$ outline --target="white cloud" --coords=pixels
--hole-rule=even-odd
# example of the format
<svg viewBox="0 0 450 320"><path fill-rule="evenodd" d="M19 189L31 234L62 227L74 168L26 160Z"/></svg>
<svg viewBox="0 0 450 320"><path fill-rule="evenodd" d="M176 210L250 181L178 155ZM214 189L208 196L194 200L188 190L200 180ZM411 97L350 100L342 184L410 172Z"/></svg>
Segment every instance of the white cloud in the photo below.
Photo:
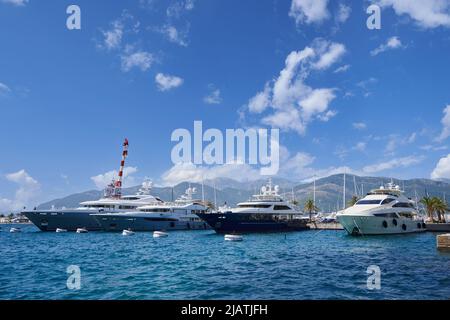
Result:
<svg viewBox="0 0 450 320"><path fill-rule="evenodd" d="M165 25L160 29L160 33L161 33L166 36L166 37L170 42L178 44L178 45L186 47L188 44L186 39L187 37L187 31L180 32L175 26L171 25Z"/></svg>
<svg viewBox="0 0 450 320"><path fill-rule="evenodd" d="M357 129L358 130L363 130L367 128L367 127L366 123L361 122L357 122L352 124L353 128Z"/></svg>
<svg viewBox="0 0 450 320"><path fill-rule="evenodd" d="M260 113L264 111L270 104L270 99L271 89L269 83L266 83L264 90L258 93L253 97L249 100L248 107L250 112L256 113Z"/></svg>
<svg viewBox="0 0 450 320"><path fill-rule="evenodd" d="M339 113L335 110L328 110L327 112L323 113L317 115L317 117L320 121L327 122L332 118L336 116Z"/></svg>
<svg viewBox="0 0 450 320"><path fill-rule="evenodd" d="M167 17L172 18L178 18L183 14L194 9L195 4L195 0L178 0L174 2L167 8L166 13Z"/></svg>
<svg viewBox="0 0 450 320"><path fill-rule="evenodd" d="M98 189L103 189L114 180L117 179L118 175L118 171L114 170L111 170L111 171L91 177L91 179L94 183ZM126 186L132 186L136 184L136 182L133 176L131 176L139 170L135 167L125 167L123 173L123 185Z"/></svg>
<svg viewBox="0 0 450 320"><path fill-rule="evenodd" d="M363 96L366 97L370 96L372 93L372 88L377 82L378 84L378 79L371 77L371 78L358 82L356 85L362 89Z"/></svg>
<svg viewBox="0 0 450 320"><path fill-rule="evenodd" d="M303 118L307 123L314 115L318 114L319 116L327 110L328 106L331 102L331 101L335 99L334 89L315 89L299 103L302 108L303 112Z"/></svg>
<svg viewBox="0 0 450 320"><path fill-rule="evenodd" d="M292 0L291 7L290 6L289 16L293 18L297 24L306 23L306 24L319 23L329 18L330 15L327 8L328 0Z"/></svg>
<svg viewBox="0 0 450 320"><path fill-rule="evenodd" d="M382 162L366 166L363 168L363 172L370 174L376 173L396 168L403 167L409 167L416 164L420 163L426 158L423 156L406 156L408 157L396 158L389 161L383 162Z"/></svg>
<svg viewBox="0 0 450 320"><path fill-rule="evenodd" d="M351 66L347 64L342 66L341 66L336 69L335 69L334 73L342 73L348 71L350 67Z"/></svg>
<svg viewBox="0 0 450 320"><path fill-rule="evenodd" d="M261 119L261 123L286 130L293 130L300 134L304 134L308 124L315 119L327 121L337 113L328 109L329 105L336 97L334 88L312 88L304 83L311 71L328 69L342 57L346 50L342 44L329 42L322 39L315 39L311 46L306 47L300 51L293 51L286 57L284 69L280 71L279 76L273 81L266 83L264 90L258 93L249 100L247 107L248 111L253 114L261 113L269 108L273 111L272 114L266 115Z"/></svg>
<svg viewBox="0 0 450 320"><path fill-rule="evenodd" d="M417 137L417 132L416 134L415 132L410 135L405 137L406 136L401 136L397 134L392 134L388 136L388 142L385 149L385 152L390 153L394 153L399 146L403 146L414 143L415 142Z"/></svg>
<svg viewBox="0 0 450 320"><path fill-rule="evenodd" d="M162 174L162 185L175 185L181 182L187 181L192 182L200 182L203 180L208 180L223 177L231 178L240 182L249 181L254 181L262 178L259 170L246 164L236 162L236 163L227 164L207 167L197 166L191 163L183 163L177 164Z"/></svg>
<svg viewBox="0 0 450 320"><path fill-rule="evenodd" d="M450 2L447 0L379 0L377 3L383 7L392 7L397 15L407 15L417 23L420 26L424 28L434 28L442 26L445 27L450 27Z"/></svg>
<svg viewBox="0 0 450 320"><path fill-rule="evenodd" d="M182 78L175 76L168 75L166 74L158 73L155 77L155 81L157 84L158 89L161 91L167 91L174 88L178 87L182 85L184 81Z"/></svg>
<svg viewBox="0 0 450 320"><path fill-rule="evenodd" d="M102 31L104 38L103 42L104 47L108 49L109 50L116 49L120 47L123 35L124 27L123 23L119 20L115 20L117 21L112 22L112 27L110 30L106 31Z"/></svg>
<svg viewBox="0 0 450 320"><path fill-rule="evenodd" d="M121 56L121 67L124 72L127 72L134 68L139 68L142 72L148 70L151 66L154 60L153 55L148 52L140 50L136 50L131 46L128 45Z"/></svg>
<svg viewBox="0 0 450 320"><path fill-rule="evenodd" d="M441 142L445 140L449 137L450 137L450 105L447 105L444 109L443 111L444 115L441 121L443 127L442 131L440 135L437 139L437 141Z"/></svg>
<svg viewBox="0 0 450 320"><path fill-rule="evenodd" d="M102 43L98 46L105 49L112 50L121 49L125 34L130 33L139 33L140 22L135 19L135 17L126 10L123 10L120 17L110 23L110 28L107 30L100 30L103 36Z"/></svg>
<svg viewBox="0 0 450 320"><path fill-rule="evenodd" d="M367 145L368 144L364 142L360 142L356 144L353 148L353 150L360 151L362 152L366 150Z"/></svg>
<svg viewBox="0 0 450 320"><path fill-rule="evenodd" d="M5 84L0 82L0 95L4 95L10 93L11 91L11 89Z"/></svg>
<svg viewBox="0 0 450 320"><path fill-rule="evenodd" d="M450 179L450 154L447 155L447 156L440 159L435 168L432 172L431 175L431 179L439 180L440 179Z"/></svg>
<svg viewBox="0 0 450 320"><path fill-rule="evenodd" d="M8 4L10 4L16 6L25 6L28 2L28 0L1 0L1 2Z"/></svg>
<svg viewBox="0 0 450 320"><path fill-rule="evenodd" d="M191 163L181 163L175 165L161 175L162 185L174 185L186 181L199 183L203 180L209 180L219 178L230 178L241 182L254 181L267 178L262 176L258 168L239 162L234 162L227 164L207 167L203 166L197 166ZM299 152L292 156L284 146L280 146L280 160L281 164L278 176L297 181L312 181L312 178L315 174L317 178L326 177L330 175L346 172L349 173L360 174L360 172L355 171L347 167L330 167L322 169L316 169L312 167L316 157L304 152Z"/></svg>
<svg viewBox="0 0 450 320"><path fill-rule="evenodd" d="M214 85L209 84L211 85L207 86L209 87L210 92L208 95L203 98L204 103L209 104L220 104L222 101L221 95L221 91L220 90L215 88Z"/></svg>
<svg viewBox="0 0 450 320"><path fill-rule="evenodd" d="M40 190L40 185L37 180L31 177L24 169L17 172L8 174L5 176L7 180L14 183L18 185L18 188L15 193L14 199L0 199L0 211L16 211L21 209L26 206L30 205L31 201L35 200Z"/></svg>
<svg viewBox="0 0 450 320"><path fill-rule="evenodd" d="M395 36L388 39L385 44L383 44L378 47L370 52L371 56L375 56L386 51L396 49L402 48L403 46L400 39L396 36Z"/></svg>
<svg viewBox="0 0 450 320"><path fill-rule="evenodd" d="M338 12L336 16L336 21L340 23L343 23L347 21L350 16L351 12L351 7L346 5L342 3L339 4Z"/></svg>
<svg viewBox="0 0 450 320"><path fill-rule="evenodd" d="M320 70L326 69L335 63L346 53L346 49L344 45L340 43L330 43L326 42L320 45L326 46L319 51L320 59L315 63L314 63L313 67Z"/></svg>

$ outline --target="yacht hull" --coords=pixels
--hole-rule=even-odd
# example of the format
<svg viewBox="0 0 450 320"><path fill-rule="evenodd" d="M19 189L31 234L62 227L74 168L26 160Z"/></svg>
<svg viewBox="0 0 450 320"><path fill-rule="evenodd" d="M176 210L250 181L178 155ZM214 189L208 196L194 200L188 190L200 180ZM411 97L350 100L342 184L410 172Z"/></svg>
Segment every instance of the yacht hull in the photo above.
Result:
<svg viewBox="0 0 450 320"><path fill-rule="evenodd" d="M209 227L204 221L183 221L175 219L160 218L160 219L140 217L126 217L118 215L96 215L93 216L104 231L115 232L122 232L122 230L143 231L155 231L164 230L168 231L183 230L202 230L209 229Z"/></svg>
<svg viewBox="0 0 450 320"><path fill-rule="evenodd" d="M354 236L369 235L374 235L403 234L423 232L426 232L426 227L423 221L400 218L390 218L371 216L342 215L337 218L340 223L349 234Z"/></svg>
<svg viewBox="0 0 450 320"><path fill-rule="evenodd" d="M245 219L246 215L235 213L228 213L224 214L220 213L207 213L205 214L197 214L201 219L208 223L208 225L218 233L222 234L225 233L259 233L282 232L288 232L308 230L309 228L304 220L275 220L270 218L255 220Z"/></svg>
<svg viewBox="0 0 450 320"><path fill-rule="evenodd" d="M39 211L35 211L25 211L23 213L32 223L42 231L54 232L57 229L64 229L68 231L75 231L80 228L84 228L90 231L98 231L102 229L101 226L94 217L89 214L98 213L98 211L90 210L82 210L78 211L74 210L62 210L58 211L54 210Z"/></svg>

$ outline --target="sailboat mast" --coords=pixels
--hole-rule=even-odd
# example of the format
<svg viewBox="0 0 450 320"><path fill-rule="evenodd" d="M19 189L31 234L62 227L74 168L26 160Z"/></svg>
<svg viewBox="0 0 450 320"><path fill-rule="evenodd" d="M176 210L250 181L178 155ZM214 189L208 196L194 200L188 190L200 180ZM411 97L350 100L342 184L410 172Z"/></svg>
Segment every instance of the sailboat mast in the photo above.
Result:
<svg viewBox="0 0 450 320"><path fill-rule="evenodd" d="M315 207L316 201L316 177L314 174L313 189L313 201Z"/></svg>
<svg viewBox="0 0 450 320"><path fill-rule="evenodd" d="M205 200L204 193L204 181L202 177L202 185L201 183L202 191L202 202L203 204Z"/></svg>
<svg viewBox="0 0 450 320"><path fill-rule="evenodd" d="M345 210L346 206L346 173L344 170L344 174L343 189L343 210Z"/></svg>
<svg viewBox="0 0 450 320"><path fill-rule="evenodd" d="M217 210L217 200L216 187L215 180L214 183L214 205Z"/></svg>

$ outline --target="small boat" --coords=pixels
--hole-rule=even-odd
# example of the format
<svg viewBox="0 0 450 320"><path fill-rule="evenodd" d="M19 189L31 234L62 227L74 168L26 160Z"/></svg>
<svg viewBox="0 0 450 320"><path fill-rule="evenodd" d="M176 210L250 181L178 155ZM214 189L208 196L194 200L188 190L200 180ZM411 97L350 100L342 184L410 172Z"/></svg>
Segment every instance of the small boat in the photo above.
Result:
<svg viewBox="0 0 450 320"><path fill-rule="evenodd" d="M168 237L169 234L167 232L159 231L154 231L153 233L153 237L156 238L164 237Z"/></svg>
<svg viewBox="0 0 450 320"><path fill-rule="evenodd" d="M58 228L56 229L56 233L63 233L68 231L66 229Z"/></svg>
<svg viewBox="0 0 450 320"><path fill-rule="evenodd" d="M124 231L123 229L122 235L125 236L130 236L135 234L135 232L133 232L133 231L129 229L125 229Z"/></svg>
<svg viewBox="0 0 450 320"><path fill-rule="evenodd" d="M10 233L19 233L23 231L19 228L14 228L13 226L10 230Z"/></svg>
<svg viewBox="0 0 450 320"><path fill-rule="evenodd" d="M224 236L224 240L227 241L243 241L243 237L242 235L232 234L227 234Z"/></svg>
<svg viewBox="0 0 450 320"><path fill-rule="evenodd" d="M88 233L88 230L85 228L78 228L76 231L76 233Z"/></svg>

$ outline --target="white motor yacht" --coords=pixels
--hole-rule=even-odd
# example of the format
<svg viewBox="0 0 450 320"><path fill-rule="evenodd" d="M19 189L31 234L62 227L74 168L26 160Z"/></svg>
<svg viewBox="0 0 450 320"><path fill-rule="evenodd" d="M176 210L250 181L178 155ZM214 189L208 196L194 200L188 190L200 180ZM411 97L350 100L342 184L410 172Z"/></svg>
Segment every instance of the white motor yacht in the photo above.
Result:
<svg viewBox="0 0 450 320"><path fill-rule="evenodd" d="M420 232L426 231L426 226L423 219L420 217L413 201L406 197L400 187L392 182L386 185L371 191L354 205L341 212L337 215L337 219L349 234L354 235L373 235L402 234Z"/></svg>

